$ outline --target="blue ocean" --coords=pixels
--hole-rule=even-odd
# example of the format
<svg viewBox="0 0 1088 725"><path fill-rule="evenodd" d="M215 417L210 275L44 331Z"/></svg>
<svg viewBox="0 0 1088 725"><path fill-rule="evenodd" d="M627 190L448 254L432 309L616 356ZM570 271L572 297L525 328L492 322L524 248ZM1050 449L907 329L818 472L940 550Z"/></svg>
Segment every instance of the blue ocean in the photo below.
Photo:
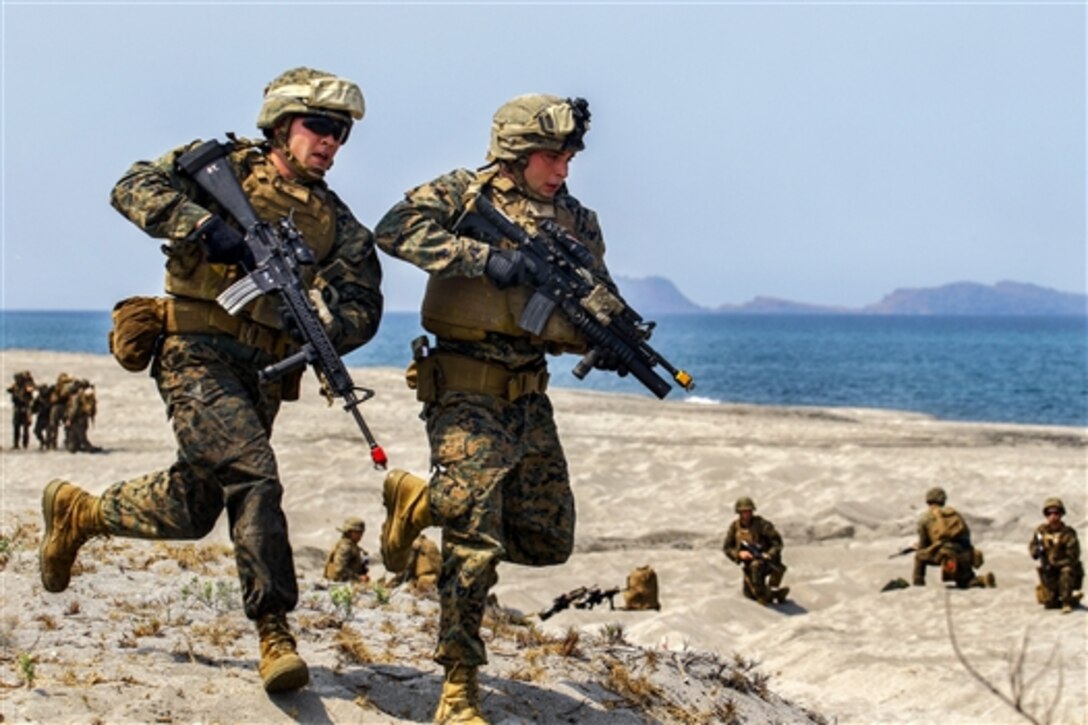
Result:
<svg viewBox="0 0 1088 725"><path fill-rule="evenodd" d="M1088 426L1088 319L1081 317L938 317L838 315L675 315L660 317L651 344L672 363L694 375L697 390L689 394L677 388L668 399L697 398L702 401L789 405L888 408L926 413L941 419ZM33 349L107 354L108 311L0 311L0 349ZM421 333L417 313L387 313L375 341L346 357L348 366L403 366L409 358L409 340ZM594 370L581 382L568 372L578 359L569 355L552 361L553 385L649 395L637 381Z"/></svg>

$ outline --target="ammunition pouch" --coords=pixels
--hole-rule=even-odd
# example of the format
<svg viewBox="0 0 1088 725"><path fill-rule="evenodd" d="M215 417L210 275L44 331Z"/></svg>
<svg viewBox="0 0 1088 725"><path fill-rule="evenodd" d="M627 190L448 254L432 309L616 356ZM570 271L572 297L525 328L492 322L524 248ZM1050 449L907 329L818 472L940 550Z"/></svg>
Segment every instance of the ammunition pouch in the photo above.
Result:
<svg viewBox="0 0 1088 725"><path fill-rule="evenodd" d="M167 334L192 334L227 335L242 344L280 360L294 352L295 346L289 334L254 321L230 315L215 302L183 298L159 298L163 311L162 331ZM281 400L293 401L299 398L304 367L279 377L281 388Z"/></svg>
<svg viewBox="0 0 1088 725"><path fill-rule="evenodd" d="M549 376L545 367L534 371L513 372L501 365L478 360L470 357L442 352L433 352L428 356L413 360L406 371L406 382L409 388L416 390L416 398L422 402L435 402L444 392L461 392L494 396L512 402L525 395L545 392Z"/></svg>
<svg viewBox="0 0 1088 725"><path fill-rule="evenodd" d="M290 336L286 332L243 318L232 316L215 302L202 300L182 298L169 298L162 300L164 304L165 332L169 334L217 334L228 335L243 344L264 352L279 360L285 357L293 346Z"/></svg>
<svg viewBox="0 0 1088 725"><path fill-rule="evenodd" d="M108 342L109 350L122 367L133 372L138 372L147 368L156 353L165 330L165 299L153 297L131 297L117 302L112 311L112 328L108 334Z"/></svg>

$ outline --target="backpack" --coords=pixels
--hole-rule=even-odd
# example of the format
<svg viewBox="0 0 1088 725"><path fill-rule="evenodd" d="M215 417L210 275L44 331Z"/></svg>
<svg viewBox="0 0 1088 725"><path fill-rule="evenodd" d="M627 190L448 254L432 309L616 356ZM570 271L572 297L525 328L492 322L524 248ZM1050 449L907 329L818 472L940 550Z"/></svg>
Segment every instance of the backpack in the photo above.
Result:
<svg viewBox="0 0 1088 725"><path fill-rule="evenodd" d="M968 527L962 516L951 507L941 507L935 515L935 521L932 527L932 536L935 541L948 542L968 537Z"/></svg>
<svg viewBox="0 0 1088 725"><path fill-rule="evenodd" d="M626 589L624 593L626 610L660 610L660 604L658 596L658 582L656 572L649 565L636 568L628 576L626 582Z"/></svg>

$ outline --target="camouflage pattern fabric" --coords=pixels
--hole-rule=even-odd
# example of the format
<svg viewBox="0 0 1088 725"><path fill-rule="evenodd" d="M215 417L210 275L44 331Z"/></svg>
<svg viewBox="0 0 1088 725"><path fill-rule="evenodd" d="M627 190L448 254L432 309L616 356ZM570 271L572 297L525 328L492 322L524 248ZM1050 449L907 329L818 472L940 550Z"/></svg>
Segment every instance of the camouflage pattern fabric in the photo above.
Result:
<svg viewBox="0 0 1088 725"><path fill-rule="evenodd" d="M754 514L748 526L744 528L739 517L732 522L723 541L723 553L732 561L743 566L743 580L742 591L746 597L763 602L771 601L772 590L779 587L787 569L781 559L783 544L782 537L770 521ZM744 561L740 556L742 542L759 547L765 558Z"/></svg>
<svg viewBox="0 0 1088 725"><path fill-rule="evenodd" d="M199 539L209 533L226 507L247 618L256 619L265 613L282 613L293 609L297 600L297 586L285 515L281 509L282 488L269 438L280 403L280 384L260 384L257 371L273 359L225 336L176 335L167 337L151 369L173 426L178 445L178 458L170 468L112 485L101 496L103 520L113 536L168 540Z"/></svg>
<svg viewBox="0 0 1088 725"><path fill-rule="evenodd" d="M191 236L197 223L211 211L233 224L229 213L175 167L178 157L202 143L198 140L172 150L154 161L139 161L130 168L112 190L111 205L152 237L169 240L161 249L166 254L168 275L177 278L199 277L198 267L209 265L199 242ZM369 341L378 329L383 302L380 290L381 272L371 232L356 220L347 206L321 181L307 182L324 196L335 216L333 247L320 264L314 284L322 289L324 301L335 321L328 331L339 353L345 354ZM227 158L239 180L246 180L265 148L245 140ZM212 290L206 299L212 299L219 290Z"/></svg>
<svg viewBox="0 0 1088 725"><path fill-rule="evenodd" d="M65 449L71 452L97 452L102 449L90 443L88 436L88 429L96 414L96 400L94 388L89 382L84 380L79 382L77 390L69 395L65 403L64 421L65 425Z"/></svg>
<svg viewBox="0 0 1088 725"><path fill-rule="evenodd" d="M552 407L545 393L532 393L510 401L484 394L459 391L439 391L436 401L425 404L424 411L434 473L429 484L431 518L443 528L442 569L439 581L441 616L435 660L444 665L482 666L488 659L479 631L488 592L496 581L499 560L538 567L565 562L573 548L575 509L567 465L555 426ZM482 277L489 249L487 244L451 231L481 187L491 185L495 205L518 222L531 227L534 215L553 217L602 259L605 246L594 214L561 189L553 204L530 201L492 168L479 172L457 170L412 190L383 217L375 231L378 247L437 276ZM544 367L546 346L525 336L488 332L476 341L438 337L436 348L502 366L512 372Z"/></svg>
<svg viewBox="0 0 1088 725"><path fill-rule="evenodd" d="M918 539L914 560L913 583L917 585L924 585L926 566L938 566L945 570L946 561L955 560L955 572L952 579L960 589L970 585L976 578L973 566L974 557L969 527L960 514L951 507L932 505L921 517L917 523ZM948 531L956 531L955 535L949 538ZM950 524L950 520L954 520L954 524Z"/></svg>
<svg viewBox="0 0 1088 725"><path fill-rule="evenodd" d="M346 534L339 538L327 557L324 570L324 577L331 581L353 581L368 574L369 569L367 553L358 546L350 537Z"/></svg>
<svg viewBox="0 0 1088 725"><path fill-rule="evenodd" d="M443 664L481 665L487 661L479 629L488 592L496 579L495 568L500 560L531 566L562 564L572 552L576 510L566 462L559 440L549 399L544 395L530 394L510 403L485 395L447 393L424 410L435 472L430 485L431 515L443 525L443 568L439 583L441 618L435 660Z"/></svg>
<svg viewBox="0 0 1088 725"><path fill-rule="evenodd" d="M33 379L28 373L17 373L14 377L14 382L7 389L12 401L13 448L28 448L30 426L32 419L31 408L33 403L35 387Z"/></svg>
<svg viewBox="0 0 1088 725"><path fill-rule="evenodd" d="M1083 586L1084 571L1080 556L1078 537L1075 530L1063 522L1059 530L1053 532L1046 522L1037 527L1029 544L1029 552L1033 554L1036 544L1036 537L1040 537L1043 545L1045 565L1038 568L1040 582L1047 592L1048 596L1045 604L1049 607L1074 604L1073 594Z"/></svg>
<svg viewBox="0 0 1088 725"><path fill-rule="evenodd" d="M560 191L553 203L545 203L526 198L509 180L495 177L494 170L475 172L459 169L409 191L404 199L393 206L375 228L376 243L385 252L415 265L437 277L482 277L490 248L488 244L451 231L483 184L489 187L496 207L532 232L538 218L552 218L587 246L596 260L603 260L605 247L596 214L564 191ZM479 340L468 341L439 338L439 347L445 351L500 364L512 370L524 370L543 366L547 348L526 336L514 336L488 332ZM602 261L596 271L608 279L607 269Z"/></svg>
<svg viewBox="0 0 1088 725"><path fill-rule="evenodd" d="M151 368L179 444L177 459L169 468L111 486L102 496L102 513L112 535L154 539L196 539L206 536L226 507L246 616L255 620L266 614L282 615L296 606L298 591L285 516L280 506L283 491L269 437L283 397L283 383L260 384L257 371L275 361L270 355L222 334L174 334L166 336ZM154 162L140 161L133 165L112 190L112 206L153 237L166 238L167 280L182 273L199 276L212 267L192 233L197 222L212 211L228 221L231 216L176 168L176 159L200 141L172 150ZM335 224L332 245L317 276L331 291L323 297L336 320L334 342L342 353L358 347L376 333L382 310L381 273L370 232L357 221L340 199L320 182L313 182L314 193L332 207ZM268 147L241 141L227 159L248 190L255 184L275 184L278 179L249 174L248 161L270 167L260 156Z"/></svg>
<svg viewBox="0 0 1088 725"><path fill-rule="evenodd" d="M48 433L50 412L52 405L51 400L53 385L43 385L38 387L31 409L35 421L33 431L41 450L49 449Z"/></svg>

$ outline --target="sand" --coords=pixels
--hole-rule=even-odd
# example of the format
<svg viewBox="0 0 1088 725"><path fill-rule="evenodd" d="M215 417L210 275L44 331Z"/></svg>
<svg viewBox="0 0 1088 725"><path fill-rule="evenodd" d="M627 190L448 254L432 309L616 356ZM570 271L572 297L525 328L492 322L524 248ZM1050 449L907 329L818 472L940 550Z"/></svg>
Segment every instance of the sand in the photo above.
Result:
<svg viewBox="0 0 1088 725"><path fill-rule="evenodd" d="M949 643L946 606L965 657L1002 692L1009 693L1010 670L1029 680L1022 706L1043 721L1086 722L1086 609L1067 615L1041 609L1034 599L1035 570L1026 548L1045 496L1063 497L1068 521L1085 541L1088 432L1082 428L941 422L923 415L883 410L704 404L556 389L552 394L578 506L577 551L565 565L541 569L502 565L495 592L504 608L527 614L545 608L557 594L581 585L622 586L629 570L648 563L658 572L662 609L657 612L567 610L536 626L541 636L562 639L571 628L583 636L576 656L538 656L520 626L489 629L491 663L484 672L485 713L498 722L684 721L724 720L780 721L1012 723L1023 719L964 670ZM25 367L41 383L64 371L96 383L100 410L89 437L104 453L12 451L10 400L0 404L0 531L11 543L2 583L0 711L5 721L407 722L428 721L438 694L440 671L431 661L435 602L400 589L384 604L373 590L359 592L350 618L335 608L320 578L321 561L345 515L361 516L369 523L362 545L373 553L379 578L380 480L351 417L321 400L308 374L301 401L283 407L273 438L286 488L284 503L301 578L300 649L314 670L314 683L300 694L265 697L255 671L255 636L241 612L228 603L232 569L224 521L195 548L119 539L93 541L79 555L84 570L63 595L45 594L37 581L36 549L41 489L53 477L69 478L96 494L115 481L164 467L174 458L173 438L152 380L126 372L107 356L5 350L2 379ZM881 593L889 579L910 577L911 559L888 556L912 543L925 489L945 486L951 504L964 513L999 588L948 592L931 569L928 586ZM741 597L739 571L720 552L739 495L750 495L784 535L790 603L766 609ZM395 369L353 369L356 382L379 391L363 411L394 466L425 473L429 456L417 405ZM617 685L617 661L659 689L657 699ZM715 656L750 677L747 685L721 689ZM225 592L201 598L196 591L210 582ZM33 657L33 681L27 685L27 657Z"/></svg>

